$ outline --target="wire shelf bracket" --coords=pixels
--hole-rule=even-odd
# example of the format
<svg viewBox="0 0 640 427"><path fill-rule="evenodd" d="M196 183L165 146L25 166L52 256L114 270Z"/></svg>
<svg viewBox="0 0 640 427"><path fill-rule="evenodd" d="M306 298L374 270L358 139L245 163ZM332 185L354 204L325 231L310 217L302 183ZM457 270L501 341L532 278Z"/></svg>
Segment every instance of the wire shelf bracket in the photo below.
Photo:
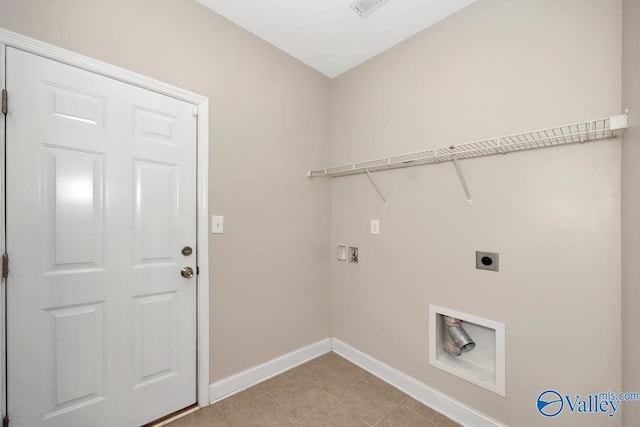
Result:
<svg viewBox="0 0 640 427"><path fill-rule="evenodd" d="M370 181L376 191L381 199L383 203L384 207L388 207L388 203L385 197L382 193L372 175L368 169L366 170L365 170Z"/></svg>
<svg viewBox="0 0 640 427"><path fill-rule="evenodd" d="M472 205L472 199L468 188L462 171L459 165L458 159L454 156L453 160L455 168L462 186L466 196L467 202L468 205Z"/></svg>
<svg viewBox="0 0 640 427"><path fill-rule="evenodd" d="M593 120L494 138L435 148L417 152L386 157L377 159L308 171L306 175L310 178L317 177L339 177L366 173L386 207L387 201L372 176L372 172L433 164L449 161L453 162L467 199L467 203L471 206L472 200L468 187L458 161L462 159L509 153L534 149L613 138L619 135L621 131L628 128L628 109L624 114Z"/></svg>

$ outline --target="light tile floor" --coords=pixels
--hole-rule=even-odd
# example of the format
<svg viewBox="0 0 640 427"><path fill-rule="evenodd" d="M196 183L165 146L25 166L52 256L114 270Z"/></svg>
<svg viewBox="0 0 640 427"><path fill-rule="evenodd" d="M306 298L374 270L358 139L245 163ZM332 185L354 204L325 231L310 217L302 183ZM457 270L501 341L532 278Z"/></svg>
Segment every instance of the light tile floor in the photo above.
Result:
<svg viewBox="0 0 640 427"><path fill-rule="evenodd" d="M398 426L421 427L453 427L459 425L334 353L329 353L185 417L170 424L169 427L282 427L286 426L369 427L393 427Z"/></svg>

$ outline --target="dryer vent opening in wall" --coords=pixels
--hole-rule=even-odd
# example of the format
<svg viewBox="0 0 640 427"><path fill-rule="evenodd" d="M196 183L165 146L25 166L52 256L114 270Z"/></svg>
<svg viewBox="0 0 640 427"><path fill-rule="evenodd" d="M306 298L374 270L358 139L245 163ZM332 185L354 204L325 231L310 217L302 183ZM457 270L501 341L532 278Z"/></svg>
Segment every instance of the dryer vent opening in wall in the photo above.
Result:
<svg viewBox="0 0 640 427"><path fill-rule="evenodd" d="M388 2L390 0L361 0L350 3L350 7L362 18L365 18Z"/></svg>

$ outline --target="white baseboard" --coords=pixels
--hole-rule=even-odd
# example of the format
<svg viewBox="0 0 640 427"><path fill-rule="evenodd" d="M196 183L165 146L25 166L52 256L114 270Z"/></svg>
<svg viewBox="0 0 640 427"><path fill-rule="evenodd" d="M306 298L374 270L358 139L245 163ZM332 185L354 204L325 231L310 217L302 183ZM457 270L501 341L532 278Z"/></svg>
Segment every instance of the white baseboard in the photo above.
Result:
<svg viewBox="0 0 640 427"><path fill-rule="evenodd" d="M305 362L329 352L333 351L424 404L464 426L475 427L507 427L507 426L445 395L412 377L393 368L335 338L328 338L310 345L216 382L210 385L210 403L214 403L266 380Z"/></svg>
<svg viewBox="0 0 640 427"><path fill-rule="evenodd" d="M328 338L315 343L272 360L229 377L225 378L210 385L209 399L212 404L216 402L239 392L253 385L257 384L305 362L329 352L332 350L332 339Z"/></svg>
<svg viewBox="0 0 640 427"><path fill-rule="evenodd" d="M477 427L506 427L506 425L494 420L463 404L439 392L414 378L399 371L350 346L333 337L333 351L355 364L388 383L399 389L410 396L464 426Z"/></svg>

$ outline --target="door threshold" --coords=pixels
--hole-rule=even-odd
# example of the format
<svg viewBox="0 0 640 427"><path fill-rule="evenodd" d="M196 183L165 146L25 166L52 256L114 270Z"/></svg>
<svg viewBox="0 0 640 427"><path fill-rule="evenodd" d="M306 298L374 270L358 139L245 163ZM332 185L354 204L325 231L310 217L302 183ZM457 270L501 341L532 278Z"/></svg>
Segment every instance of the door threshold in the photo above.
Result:
<svg viewBox="0 0 640 427"><path fill-rule="evenodd" d="M194 404L175 412L160 418L140 427L161 427L166 425L193 413L201 409L196 402Z"/></svg>

